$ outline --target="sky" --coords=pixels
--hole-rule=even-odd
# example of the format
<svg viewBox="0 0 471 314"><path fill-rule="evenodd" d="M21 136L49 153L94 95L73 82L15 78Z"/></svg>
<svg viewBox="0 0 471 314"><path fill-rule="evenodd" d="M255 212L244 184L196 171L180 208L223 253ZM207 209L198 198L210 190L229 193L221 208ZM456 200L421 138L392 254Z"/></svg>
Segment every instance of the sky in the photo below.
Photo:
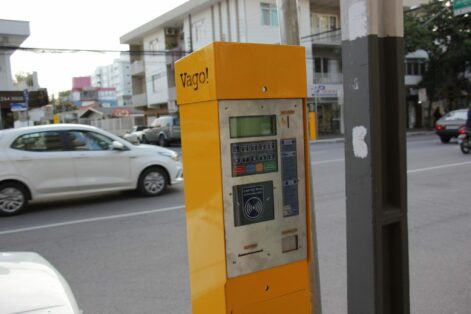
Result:
<svg viewBox="0 0 471 314"><path fill-rule="evenodd" d="M0 13L0 19L29 21L30 25L30 36L23 42L22 47L109 50L129 50L128 45L121 45L119 41L120 37L183 3L187 0L143 0L121 1L83 0L79 1L61 0L9 0L2 3ZM47 88L50 95L72 89L72 77L92 75L96 67L110 65L114 59L119 58L119 53L88 53L84 52L66 53L39 53L16 51L11 57L12 75L22 72L38 72L39 86Z"/></svg>

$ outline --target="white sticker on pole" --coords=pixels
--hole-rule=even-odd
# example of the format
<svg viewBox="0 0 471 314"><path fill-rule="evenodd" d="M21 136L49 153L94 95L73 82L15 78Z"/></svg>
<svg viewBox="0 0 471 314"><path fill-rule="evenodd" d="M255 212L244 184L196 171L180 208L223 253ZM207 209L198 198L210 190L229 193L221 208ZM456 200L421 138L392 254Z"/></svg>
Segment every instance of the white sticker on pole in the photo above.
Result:
<svg viewBox="0 0 471 314"><path fill-rule="evenodd" d="M367 133L367 129L363 126L358 126L353 128L352 133L352 138L353 150L355 157L362 159L366 158L368 155L368 147L365 141L365 138Z"/></svg>
<svg viewBox="0 0 471 314"><path fill-rule="evenodd" d="M352 41L358 38L365 37L367 36L367 1L362 1L353 3L348 9L348 30L349 40Z"/></svg>

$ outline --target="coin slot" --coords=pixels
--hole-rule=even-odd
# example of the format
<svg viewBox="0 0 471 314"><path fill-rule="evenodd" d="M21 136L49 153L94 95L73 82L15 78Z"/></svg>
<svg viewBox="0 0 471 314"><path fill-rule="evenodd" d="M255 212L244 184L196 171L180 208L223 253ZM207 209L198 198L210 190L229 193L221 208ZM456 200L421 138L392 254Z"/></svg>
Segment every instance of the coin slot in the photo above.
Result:
<svg viewBox="0 0 471 314"><path fill-rule="evenodd" d="M246 253L238 254L238 257L241 257L250 255L260 253L264 251L263 249L261 250L255 251Z"/></svg>

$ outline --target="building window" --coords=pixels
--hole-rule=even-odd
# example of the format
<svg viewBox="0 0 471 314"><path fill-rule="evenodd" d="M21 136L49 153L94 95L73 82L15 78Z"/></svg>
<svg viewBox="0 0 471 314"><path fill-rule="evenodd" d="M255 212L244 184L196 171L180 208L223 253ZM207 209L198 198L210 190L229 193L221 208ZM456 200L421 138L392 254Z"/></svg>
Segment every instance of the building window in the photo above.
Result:
<svg viewBox="0 0 471 314"><path fill-rule="evenodd" d="M328 73L329 71L328 63L329 59L328 58L316 57L314 59L314 64L315 68L314 69L316 73Z"/></svg>
<svg viewBox="0 0 471 314"><path fill-rule="evenodd" d="M154 75L152 75L152 89L154 93L156 93L161 92L162 88L159 87L158 83L159 79L160 79L166 75L165 71Z"/></svg>
<svg viewBox="0 0 471 314"><path fill-rule="evenodd" d="M158 89L158 85L157 80L158 82L158 77L157 75L153 75L152 78L152 84L153 92L156 93Z"/></svg>
<svg viewBox="0 0 471 314"><path fill-rule="evenodd" d="M331 31L336 30L339 28L338 17L334 15L329 15L313 13L311 17L312 30L314 34Z"/></svg>
<svg viewBox="0 0 471 314"><path fill-rule="evenodd" d="M149 49L151 52L155 52L159 51L159 42L158 38L155 39L149 42Z"/></svg>
<svg viewBox="0 0 471 314"><path fill-rule="evenodd" d="M261 3L260 5L261 11L261 23L262 25L271 26L278 26L278 17L276 4Z"/></svg>
<svg viewBox="0 0 471 314"><path fill-rule="evenodd" d="M406 75L419 76L424 74L426 70L426 65L424 60L418 59L406 59L405 64L405 69Z"/></svg>
<svg viewBox="0 0 471 314"><path fill-rule="evenodd" d="M204 20L205 19L202 19L193 23L192 24L194 40L197 41L199 41L203 39L205 35Z"/></svg>

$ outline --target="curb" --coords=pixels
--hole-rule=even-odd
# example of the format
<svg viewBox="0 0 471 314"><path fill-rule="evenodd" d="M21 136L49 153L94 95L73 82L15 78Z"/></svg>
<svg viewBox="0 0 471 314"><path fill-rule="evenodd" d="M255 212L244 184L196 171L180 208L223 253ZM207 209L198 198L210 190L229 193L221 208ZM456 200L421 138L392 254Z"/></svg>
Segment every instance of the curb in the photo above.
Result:
<svg viewBox="0 0 471 314"><path fill-rule="evenodd" d="M341 143L345 142L345 138L343 137L337 137L339 138L326 139L316 140L310 141L310 144L314 145L319 144L326 144L337 143ZM435 131L418 131L416 132L408 132L406 133L406 137L410 137L424 135L428 135L435 134Z"/></svg>

